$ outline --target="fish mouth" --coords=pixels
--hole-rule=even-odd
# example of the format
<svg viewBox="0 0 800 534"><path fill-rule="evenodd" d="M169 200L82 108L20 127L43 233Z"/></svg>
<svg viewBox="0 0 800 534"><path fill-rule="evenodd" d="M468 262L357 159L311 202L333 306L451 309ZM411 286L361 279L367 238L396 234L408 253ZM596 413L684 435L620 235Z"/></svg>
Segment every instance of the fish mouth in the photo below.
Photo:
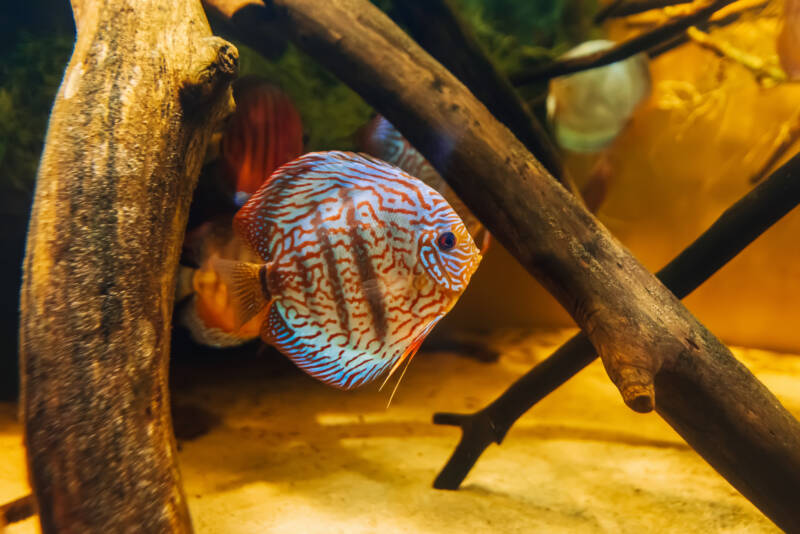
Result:
<svg viewBox="0 0 800 534"><path fill-rule="evenodd" d="M447 308L448 312L468 286L474 273L476 272L483 257L476 249L474 256L464 268L463 273L457 278L451 278L451 287L442 287L445 293L451 298L451 302Z"/></svg>
<svg viewBox="0 0 800 534"><path fill-rule="evenodd" d="M466 288L475 272L478 270L479 265L483 258L483 254L477 251L476 247L474 258L470 262L465 270L464 281L464 287Z"/></svg>

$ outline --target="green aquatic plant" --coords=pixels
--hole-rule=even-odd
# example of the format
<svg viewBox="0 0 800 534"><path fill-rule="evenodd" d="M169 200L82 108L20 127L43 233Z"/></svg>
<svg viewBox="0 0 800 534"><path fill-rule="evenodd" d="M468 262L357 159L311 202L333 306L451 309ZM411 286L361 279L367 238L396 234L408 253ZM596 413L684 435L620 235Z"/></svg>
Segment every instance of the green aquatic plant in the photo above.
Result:
<svg viewBox="0 0 800 534"><path fill-rule="evenodd" d="M371 107L354 92L318 64L291 45L278 61L270 61L246 46L236 42L240 55L240 76L251 75L259 75L279 85L291 96L301 115L308 138L307 146L308 150L354 150L354 132L366 123L373 112Z"/></svg>
<svg viewBox="0 0 800 534"><path fill-rule="evenodd" d="M597 8L597 0L538 0L533 2L525 0L455 0L453 4L460 12L465 22L471 26L481 44L498 67L505 72L510 72L524 66L549 61L582 41L599 36L600 31L591 22Z"/></svg>
<svg viewBox="0 0 800 534"><path fill-rule="evenodd" d="M73 36L69 34L37 35L22 32L14 44L11 52L0 59L0 190L10 190L28 195L32 192L47 125L49 114L73 45Z"/></svg>

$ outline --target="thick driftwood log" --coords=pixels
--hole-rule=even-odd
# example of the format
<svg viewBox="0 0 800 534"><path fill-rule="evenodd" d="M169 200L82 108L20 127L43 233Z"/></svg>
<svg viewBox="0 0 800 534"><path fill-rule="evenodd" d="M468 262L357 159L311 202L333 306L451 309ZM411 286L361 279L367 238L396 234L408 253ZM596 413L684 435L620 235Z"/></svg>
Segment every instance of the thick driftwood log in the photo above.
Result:
<svg viewBox="0 0 800 534"><path fill-rule="evenodd" d="M489 58L483 51L471 31L459 18L448 0L400 0L394 2L390 14L408 28L411 35L419 44L470 89L473 94L487 107L492 114L510 129L551 174L578 197L578 189L565 173L558 151L539 122L533 115L519 96L507 78L497 70Z"/></svg>
<svg viewBox="0 0 800 534"><path fill-rule="evenodd" d="M53 108L38 177L27 245L21 301L21 405L30 476L44 533L190 532L191 524L180 482L169 410L167 372L175 273L192 193L212 127L233 105L228 83L235 75L239 56L234 46L212 36L199 1L138 0L134 2L73 0L78 39Z"/></svg>
<svg viewBox="0 0 800 534"><path fill-rule="evenodd" d="M706 22L714 13L736 0L715 0L704 2L693 12L638 35L616 45L609 49L579 57L563 59L527 71L519 72L510 76L511 82L518 86L546 81L552 78L607 65L622 60L671 40L684 33L688 27Z"/></svg>
<svg viewBox="0 0 800 534"><path fill-rule="evenodd" d="M656 275L679 298L685 297L715 273L765 231L800 203L800 153L773 173L770 177L729 208L700 236ZM493 443L500 444L513 424L533 406L597 358L596 352L585 334L580 332L515 382L496 399L482 409L471 414L441 413L434 414L433 423L461 427L462 433L460 441L450 458L435 480L434 487L441 489L457 489L486 448ZM702 428L710 426L709 422L703 422Z"/></svg>
<svg viewBox="0 0 800 534"><path fill-rule="evenodd" d="M683 307L679 300L625 250L565 189L553 180L527 150L457 79L416 44L375 7L365 0L273 0L263 14L278 23L295 43L341 78L393 123L427 157L486 226L565 307L588 335L627 404L638 411L652 410L658 394L659 412L722 474L782 528L800 530L800 514L795 498L800 492L800 425L747 369ZM712 429L693 426L701 410L716 417ZM678 393L704 402L690 407L670 396Z"/></svg>

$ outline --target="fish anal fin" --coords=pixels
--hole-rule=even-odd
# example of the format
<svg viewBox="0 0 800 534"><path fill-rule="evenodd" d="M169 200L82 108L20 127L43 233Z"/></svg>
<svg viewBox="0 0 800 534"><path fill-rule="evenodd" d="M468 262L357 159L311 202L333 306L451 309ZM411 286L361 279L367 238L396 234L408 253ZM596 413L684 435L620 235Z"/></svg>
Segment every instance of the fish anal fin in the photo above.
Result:
<svg viewBox="0 0 800 534"><path fill-rule="evenodd" d="M276 348L307 374L331 386L346 390L354 389L374 379L385 369L385 361L369 353L350 350L328 342L328 336L321 330L317 336L313 333L295 331L282 317L279 302L273 302L270 306L260 333L262 340Z"/></svg>
<svg viewBox="0 0 800 534"><path fill-rule="evenodd" d="M237 330L250 321L266 308L269 302L265 283L267 266L251 263L228 260L215 257L211 259L211 266L228 289L228 294L234 312L235 326Z"/></svg>

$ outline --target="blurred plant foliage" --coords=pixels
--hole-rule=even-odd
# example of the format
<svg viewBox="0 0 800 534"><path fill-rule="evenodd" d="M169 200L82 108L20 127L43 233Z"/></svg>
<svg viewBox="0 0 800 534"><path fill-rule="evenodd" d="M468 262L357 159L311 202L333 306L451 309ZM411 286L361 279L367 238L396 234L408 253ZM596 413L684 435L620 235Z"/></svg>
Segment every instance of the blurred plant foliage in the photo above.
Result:
<svg viewBox="0 0 800 534"><path fill-rule="evenodd" d="M0 188L4 190L10 189L30 195L32 192L50 110L73 46L73 36L69 34L34 35L22 32L9 53L0 56Z"/></svg>
<svg viewBox="0 0 800 534"><path fill-rule="evenodd" d="M240 76L253 74L261 76L281 86L292 98L302 116L305 132L308 137L307 148L312 151L337 149L346 150L354 150L354 135L357 129L366 123L372 113L372 108L354 92L310 58L291 45L279 60L273 62L265 59L259 54L246 46L236 42L240 55Z"/></svg>
<svg viewBox="0 0 800 534"><path fill-rule="evenodd" d="M592 19L597 9L598 0L451 0L453 6L459 10L465 22L472 27L479 41L501 71L510 72L522 67L549 61L560 55L579 43L597 36L602 32L592 24Z"/></svg>

